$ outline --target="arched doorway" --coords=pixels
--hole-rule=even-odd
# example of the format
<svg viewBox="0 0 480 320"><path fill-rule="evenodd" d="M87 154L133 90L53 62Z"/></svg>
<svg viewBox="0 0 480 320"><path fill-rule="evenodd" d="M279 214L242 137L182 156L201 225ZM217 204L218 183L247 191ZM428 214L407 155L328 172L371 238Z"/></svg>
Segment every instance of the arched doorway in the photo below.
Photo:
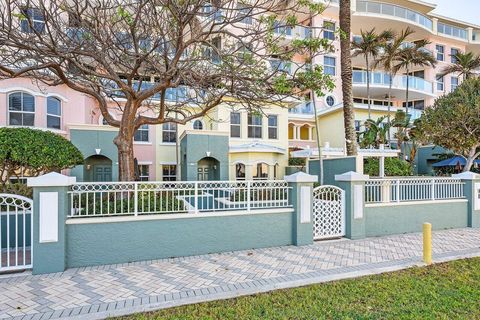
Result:
<svg viewBox="0 0 480 320"><path fill-rule="evenodd" d="M201 159L200 159L197 164L197 180L200 181L215 180L219 180L219 161L216 159L212 157L205 157Z"/></svg>
<svg viewBox="0 0 480 320"><path fill-rule="evenodd" d="M84 181L89 182L112 182L112 162L109 158L102 155L94 155L85 159L84 166Z"/></svg>

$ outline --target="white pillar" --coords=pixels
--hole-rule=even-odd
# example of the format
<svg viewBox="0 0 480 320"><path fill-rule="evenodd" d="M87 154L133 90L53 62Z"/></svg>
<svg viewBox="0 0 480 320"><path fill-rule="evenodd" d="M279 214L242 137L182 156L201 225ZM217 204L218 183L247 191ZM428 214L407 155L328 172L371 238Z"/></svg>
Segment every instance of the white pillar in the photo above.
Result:
<svg viewBox="0 0 480 320"><path fill-rule="evenodd" d="M309 126L308 131L308 140L312 141L313 139L314 141L313 136L313 127Z"/></svg>
<svg viewBox="0 0 480 320"><path fill-rule="evenodd" d="M432 18L432 30L434 34L437 34L438 32L438 19L436 18Z"/></svg>

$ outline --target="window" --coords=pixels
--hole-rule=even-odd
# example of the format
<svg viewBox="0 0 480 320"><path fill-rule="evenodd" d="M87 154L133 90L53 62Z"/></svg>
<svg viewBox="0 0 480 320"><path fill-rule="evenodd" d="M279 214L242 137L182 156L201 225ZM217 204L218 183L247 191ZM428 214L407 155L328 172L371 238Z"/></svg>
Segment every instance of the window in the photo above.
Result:
<svg viewBox="0 0 480 320"><path fill-rule="evenodd" d="M45 28L45 19L40 9L34 8L26 8L21 10L26 19L21 19L21 31L27 33L35 33L33 32L43 33Z"/></svg>
<svg viewBox="0 0 480 320"><path fill-rule="evenodd" d="M34 96L26 93L21 92L17 92L9 95L9 125L28 126L34 126L35 108L35 103Z"/></svg>
<svg viewBox="0 0 480 320"><path fill-rule="evenodd" d="M165 143L175 143L176 141L177 131L177 127L176 123L164 123L162 126L162 141Z"/></svg>
<svg viewBox="0 0 480 320"><path fill-rule="evenodd" d="M241 120L240 113L234 112L233 111L230 115L230 136L236 138L240 138L241 136Z"/></svg>
<svg viewBox="0 0 480 320"><path fill-rule="evenodd" d="M176 181L176 165L163 165L162 168L162 177L163 181Z"/></svg>
<svg viewBox="0 0 480 320"><path fill-rule="evenodd" d="M248 117L248 138L262 138L262 117L261 115L249 114Z"/></svg>
<svg viewBox="0 0 480 320"><path fill-rule="evenodd" d="M444 61L445 47L442 45L438 45L437 43L436 48L436 59L439 61Z"/></svg>
<svg viewBox="0 0 480 320"><path fill-rule="evenodd" d="M425 106L425 100L416 100L414 101L409 101L409 105L408 103L410 109L423 110L424 110ZM406 108L406 102L403 102L402 104L403 108Z"/></svg>
<svg viewBox="0 0 480 320"><path fill-rule="evenodd" d="M239 163L235 165L235 172L236 180L245 180L246 176L245 171L245 165L243 163Z"/></svg>
<svg viewBox="0 0 480 320"><path fill-rule="evenodd" d="M335 23L328 21L324 21L323 24L323 38L331 40L335 40Z"/></svg>
<svg viewBox="0 0 480 320"><path fill-rule="evenodd" d="M452 76L451 79L451 91L453 91L458 87L459 83L459 78L457 77Z"/></svg>
<svg viewBox="0 0 480 320"><path fill-rule="evenodd" d="M203 125L202 121L198 120L195 120L193 124L193 129L196 130L203 130Z"/></svg>
<svg viewBox="0 0 480 320"><path fill-rule="evenodd" d="M336 58L332 57L325 56L324 59L324 74L334 76L336 75Z"/></svg>
<svg viewBox="0 0 480 320"><path fill-rule="evenodd" d="M436 79L437 87L437 91L444 91L444 78L443 76L439 76L437 75Z"/></svg>
<svg viewBox="0 0 480 320"><path fill-rule="evenodd" d="M354 122L355 130L357 133L361 131L361 127L362 125L360 120L355 120Z"/></svg>
<svg viewBox="0 0 480 320"><path fill-rule="evenodd" d="M451 48L451 63L457 63L458 61L458 60L456 56L459 52L459 50L455 48Z"/></svg>
<svg viewBox="0 0 480 320"><path fill-rule="evenodd" d="M268 179L268 165L265 163L259 163L255 166L253 166L253 179L256 180L264 180Z"/></svg>
<svg viewBox="0 0 480 320"><path fill-rule="evenodd" d="M138 165L138 171L139 177L138 175L139 181L149 181L149 165Z"/></svg>
<svg viewBox="0 0 480 320"><path fill-rule="evenodd" d="M334 106L335 102L335 98L333 96L329 95L327 97L326 95L325 101L327 105L331 107Z"/></svg>
<svg viewBox="0 0 480 320"><path fill-rule="evenodd" d="M238 18L240 18L242 23L251 25L253 22L252 13L253 11L251 7L246 7L242 5L239 5L238 10Z"/></svg>
<svg viewBox="0 0 480 320"><path fill-rule="evenodd" d="M149 126L146 124L144 124L137 129L134 135L134 141L141 142L149 142Z"/></svg>
<svg viewBox="0 0 480 320"><path fill-rule="evenodd" d="M47 128L57 129L61 130L61 103L59 99L54 97L48 97L47 100Z"/></svg>
<svg viewBox="0 0 480 320"><path fill-rule="evenodd" d="M278 139L278 116L276 115L269 115L268 118L268 138L271 139Z"/></svg>

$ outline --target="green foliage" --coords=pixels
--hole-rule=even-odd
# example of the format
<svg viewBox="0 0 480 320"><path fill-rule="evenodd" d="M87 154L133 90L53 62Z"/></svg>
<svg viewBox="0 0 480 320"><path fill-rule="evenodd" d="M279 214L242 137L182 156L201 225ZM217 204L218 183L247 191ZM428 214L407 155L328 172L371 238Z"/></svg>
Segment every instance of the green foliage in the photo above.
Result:
<svg viewBox="0 0 480 320"><path fill-rule="evenodd" d="M225 300L221 300L166 309L150 313L137 314L121 318L125 320L156 319L170 320L219 319L226 320L249 319L393 319L401 320L424 319L480 319L480 258L474 258L433 265L428 267L416 267L400 271L326 283L253 295Z"/></svg>
<svg viewBox="0 0 480 320"><path fill-rule="evenodd" d="M478 155L478 150L480 146L480 79L476 78L470 78L462 83L455 91L439 98L435 102L433 108L427 108L417 124L417 131L418 139L425 143L431 143L443 147L467 158L475 159Z"/></svg>
<svg viewBox="0 0 480 320"><path fill-rule="evenodd" d="M412 175L412 167L410 163L405 161L398 158L385 158L385 176L408 176ZM367 158L364 162L364 173L371 176L379 176L379 159L375 158Z"/></svg>
<svg viewBox="0 0 480 320"><path fill-rule="evenodd" d="M304 158L289 158L288 163L289 166L305 166L306 162Z"/></svg>
<svg viewBox="0 0 480 320"><path fill-rule="evenodd" d="M81 153L71 142L57 134L48 131L44 131L27 128L12 128L6 127L0 129L0 161L4 164L1 169L2 177L2 185L5 190L5 185L11 176L15 176L23 172L27 173L30 176L36 176L40 174L69 168L83 163L83 157Z"/></svg>
<svg viewBox="0 0 480 320"><path fill-rule="evenodd" d="M391 124L383 121L387 118L385 116L379 118L375 120L371 119L366 120L364 126L365 124L365 131L359 133L360 139L360 146L363 148L367 148L371 147L378 148L383 144L388 144L388 134Z"/></svg>

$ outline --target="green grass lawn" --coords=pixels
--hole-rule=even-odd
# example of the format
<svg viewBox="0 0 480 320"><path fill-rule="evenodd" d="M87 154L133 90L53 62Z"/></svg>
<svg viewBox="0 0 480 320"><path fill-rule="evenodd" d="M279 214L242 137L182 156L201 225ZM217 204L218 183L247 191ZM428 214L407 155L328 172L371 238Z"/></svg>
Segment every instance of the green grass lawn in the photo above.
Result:
<svg viewBox="0 0 480 320"><path fill-rule="evenodd" d="M333 282L292 289L280 290L269 293L167 309L156 312L134 315L122 319L233 319L237 320L250 319L480 319L480 258L475 258L434 265L430 267L415 268L402 271Z"/></svg>

